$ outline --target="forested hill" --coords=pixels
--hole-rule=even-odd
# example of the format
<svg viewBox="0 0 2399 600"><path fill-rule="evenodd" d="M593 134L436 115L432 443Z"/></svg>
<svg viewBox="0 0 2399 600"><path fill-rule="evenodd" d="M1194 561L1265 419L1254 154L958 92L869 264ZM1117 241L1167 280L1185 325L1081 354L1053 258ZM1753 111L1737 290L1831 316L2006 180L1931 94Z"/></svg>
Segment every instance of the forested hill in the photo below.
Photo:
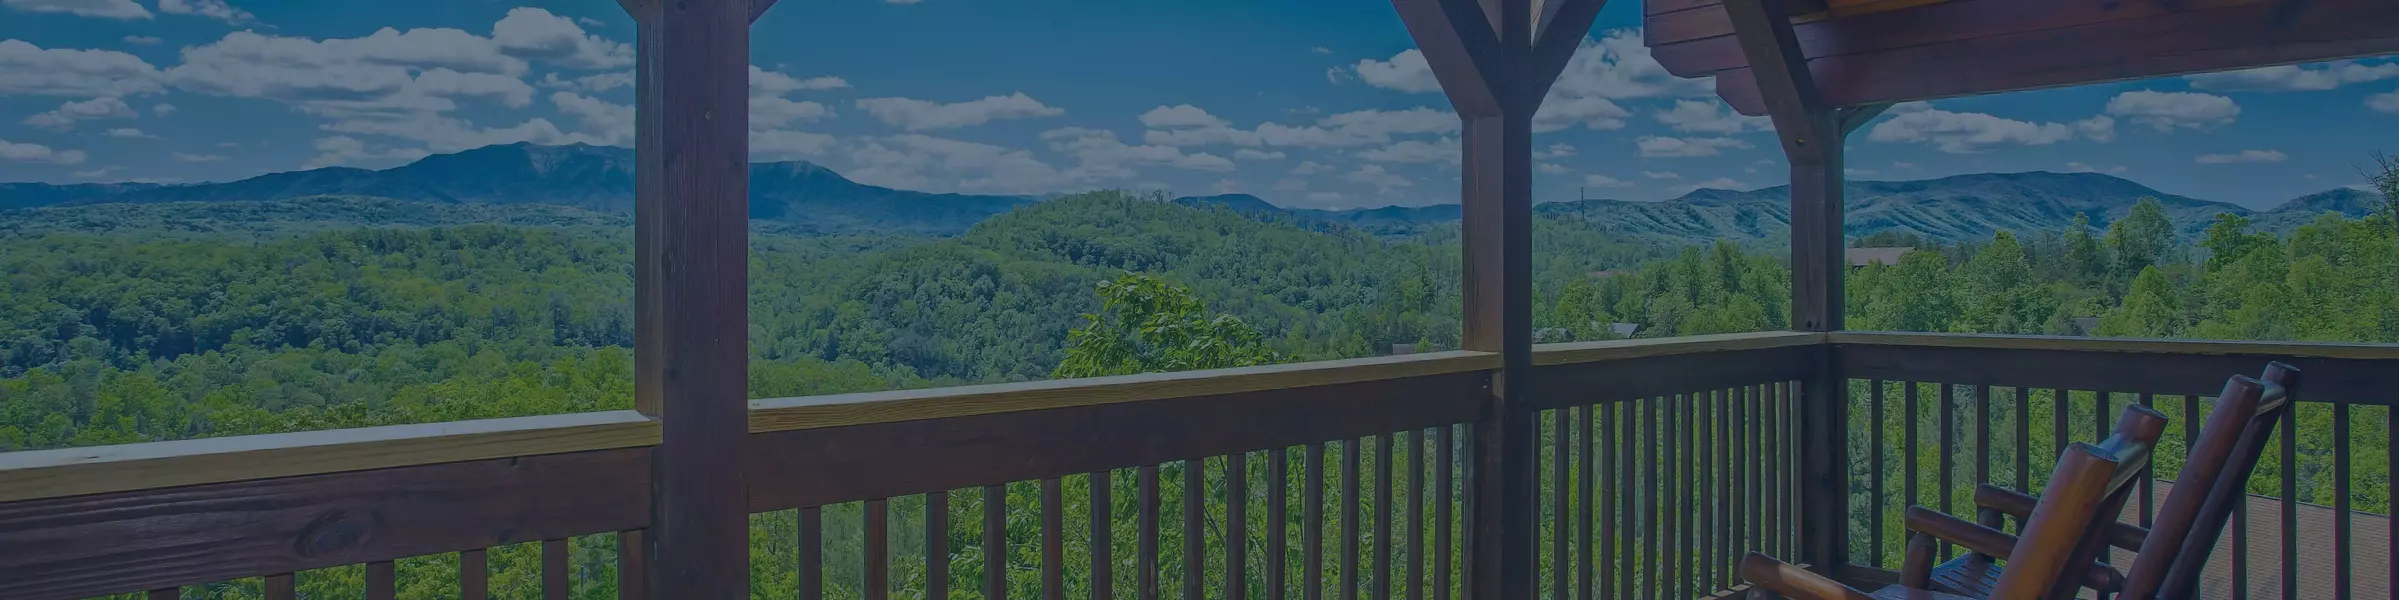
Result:
<svg viewBox="0 0 2399 600"><path fill-rule="evenodd" d="M138 205L195 202L269 202L337 195L373 205L361 210L321 201L295 206L240 205L233 211L309 222L384 225L451 221L463 214L498 217L508 223L518 211L488 207L540 206L533 219L554 219L553 213L629 214L632 198L632 152L625 148L512 144L432 156L384 171L337 167L264 175L232 182L182 185L0 183L0 210L52 207L40 220L58 218L121 221L170 217ZM1949 243L1988 239L1997 231L2062 231L2079 214L2102 227L2124 216L2139 197L2159 198L2181 239L2192 240L2219 212L2248 216L2263 230L2284 234L2328 211L2359 218L2369 213L2369 194L2345 188L2304 196L2267 211L2168 194L2117 177L2091 173L2026 173L1962 175L1916 182L1849 182L1848 232L1853 237L1898 230ZM1027 196L935 194L860 184L812 162L777 162L752 165L750 216L770 228L799 233L896 233L948 236L1039 199ZM1749 191L1702 189L1662 202L1587 200L1540 204L1537 213L1650 243L1690 244L1718 240L1773 242L1788 228L1787 188L1779 186ZM1351 229L1388 237L1411 236L1452 226L1460 218L1457 205L1338 210L1287 208L1257 196L1234 194L1176 199L1187 206L1220 206L1257 219L1282 221L1318 230Z"/></svg>

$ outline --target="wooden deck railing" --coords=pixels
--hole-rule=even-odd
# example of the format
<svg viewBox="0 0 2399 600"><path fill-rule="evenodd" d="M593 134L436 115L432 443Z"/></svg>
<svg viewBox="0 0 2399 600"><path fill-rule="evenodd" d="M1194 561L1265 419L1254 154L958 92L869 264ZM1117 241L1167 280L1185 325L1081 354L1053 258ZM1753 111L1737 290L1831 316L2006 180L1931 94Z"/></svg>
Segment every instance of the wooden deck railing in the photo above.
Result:
<svg viewBox="0 0 2399 600"><path fill-rule="evenodd" d="M1454 352L1225 370L752 401L746 451L754 588L793 598L946 598L953 589L993 598L1353 600L1473 598L1471 559L1498 524L1474 522L1477 426L1493 422L1496 354ZM2089 437L2121 402L2150 402L2175 417L2201 408L2222 377L2285 359L2306 371L2301 421L2331 419L2334 442L2285 441L2254 487L2276 498L2330 498L2323 506L2273 500L2253 507L2220 556L2224 589L2370 595L2388 585L2389 524L2346 501L2374 479L2359 475L2349 424L2387 416L2399 378L2399 348L1887 334L1769 333L1538 346L1526 397L1535 435L1501 449L1531 457L1534 523L1534 598L1694 598L1742 590L1732 562L1748 550L1800 558L1829 528L1808 518L1811 502L1840 502L1850 521L1841 575L1872 580L1896 564L1898 510L1908 501L1960 508L1975 481L2037 486L2058 441ZM403 583L447 597L641 597L657 424L631 412L614 412L0 454L0 597L43 599L244 588L282 599L312 586L393 599ZM1810 496L1802 414L1829 405L1845 409L1847 497ZM1809 380L1845 378L1846 403L1808 396Z"/></svg>
<svg viewBox="0 0 2399 600"><path fill-rule="evenodd" d="M1975 485L1992 483L2019 489L2040 489L2062 444L2096 439L2126 403L2150 404L2174 420L2157 454L2156 477L2145 481L2123 518L2146 526L2188 447L2225 378L2233 374L2258 375L2268 361L2282 360L2303 370L2301 401L2250 480L2252 495L2214 555L2203 587L2208 597L2399 597L2399 567L2390 550L2399 539L2388 515L2392 439L2392 407L2399 396L2399 346L2143 340L1845 332L1829 335L1848 388L1851 542L1847 551L1853 577L1873 580L1897 565L1902 542L1899 512L1912 502L1951 511L1967 511ZM2377 485L2383 505L2366 512L2354 500ZM2381 429L2374 441L2359 433L2366 428ZM2360 449L2383 448L2361 459Z"/></svg>

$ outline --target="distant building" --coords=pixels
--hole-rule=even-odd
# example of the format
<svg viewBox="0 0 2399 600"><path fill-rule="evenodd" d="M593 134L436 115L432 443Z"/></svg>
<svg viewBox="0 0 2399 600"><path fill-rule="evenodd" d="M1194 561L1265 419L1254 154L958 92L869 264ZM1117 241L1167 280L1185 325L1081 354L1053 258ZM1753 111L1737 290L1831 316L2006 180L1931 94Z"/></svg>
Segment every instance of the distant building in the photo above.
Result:
<svg viewBox="0 0 2399 600"><path fill-rule="evenodd" d="M1629 323L1612 323L1609 328L1615 335L1621 338L1631 338L1640 328L1639 324Z"/></svg>
<svg viewBox="0 0 2399 600"><path fill-rule="evenodd" d="M1895 267L1904 255L1914 250L1912 247L1857 247L1845 249L1845 257L1847 264L1851 267L1863 267L1877 263Z"/></svg>

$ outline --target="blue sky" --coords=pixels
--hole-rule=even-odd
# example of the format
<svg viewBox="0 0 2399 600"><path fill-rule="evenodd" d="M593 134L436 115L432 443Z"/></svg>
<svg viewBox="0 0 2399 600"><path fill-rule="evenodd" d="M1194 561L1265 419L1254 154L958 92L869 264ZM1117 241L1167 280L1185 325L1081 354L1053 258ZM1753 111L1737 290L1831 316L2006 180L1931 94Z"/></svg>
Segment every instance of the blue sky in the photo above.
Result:
<svg viewBox="0 0 2399 600"><path fill-rule="evenodd" d="M760 160L815 160L865 183L932 191L1047 193L1106 188L1166 189L1179 194L1250 192L1287 206L1342 207L1455 202L1455 122L1387 1L785 0L756 25L752 152ZM219 181L320 166L390 167L424 155L505 142L631 144L631 22L611 0L0 0L0 181ZM1902 105L1851 139L1853 179L1907 180L1971 172L2091 170L2116 174L2172 193L2259 206L2359 181L2356 168L2373 150L2399 151L2399 61L2372 59ZM1639 45L1638 2L1611 4L1539 118L1537 199L1666 199L1700 186L1745 189L1782 183L1780 156L1762 120L1736 118L1712 95L1709 81L1673 79Z"/></svg>

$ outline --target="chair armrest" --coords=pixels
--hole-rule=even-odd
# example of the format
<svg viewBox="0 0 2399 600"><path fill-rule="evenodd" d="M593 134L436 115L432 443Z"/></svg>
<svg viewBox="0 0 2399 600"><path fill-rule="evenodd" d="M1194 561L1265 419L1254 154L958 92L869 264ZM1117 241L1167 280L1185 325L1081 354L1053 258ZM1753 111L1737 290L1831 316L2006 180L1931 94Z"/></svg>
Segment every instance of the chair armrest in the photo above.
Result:
<svg viewBox="0 0 2399 600"><path fill-rule="evenodd" d="M1989 484L1982 484L1975 490L1974 501L1979 508L1998 511L2021 520L2027 518L2038 499L2031 496ZM2135 525L2118 522L2108 526L2103 533L2105 541L2111 546L2133 552L2139 552L2150 530Z"/></svg>
<svg viewBox="0 0 2399 600"><path fill-rule="evenodd" d="M1749 553L1740 562L1740 571L1743 578L1754 585L1785 597L1801 600L1875 600L1870 595L1817 574L1757 553Z"/></svg>
<svg viewBox="0 0 2399 600"><path fill-rule="evenodd" d="M1918 506L1912 506L1905 512L1905 525L1908 530L1956 544L1976 553L2004 559L2014 552L2018 539L2013 535ZM2075 578L2082 586L2101 591L2112 591L2120 588L2125 584L2124 576L2110 567L2092 561Z"/></svg>

